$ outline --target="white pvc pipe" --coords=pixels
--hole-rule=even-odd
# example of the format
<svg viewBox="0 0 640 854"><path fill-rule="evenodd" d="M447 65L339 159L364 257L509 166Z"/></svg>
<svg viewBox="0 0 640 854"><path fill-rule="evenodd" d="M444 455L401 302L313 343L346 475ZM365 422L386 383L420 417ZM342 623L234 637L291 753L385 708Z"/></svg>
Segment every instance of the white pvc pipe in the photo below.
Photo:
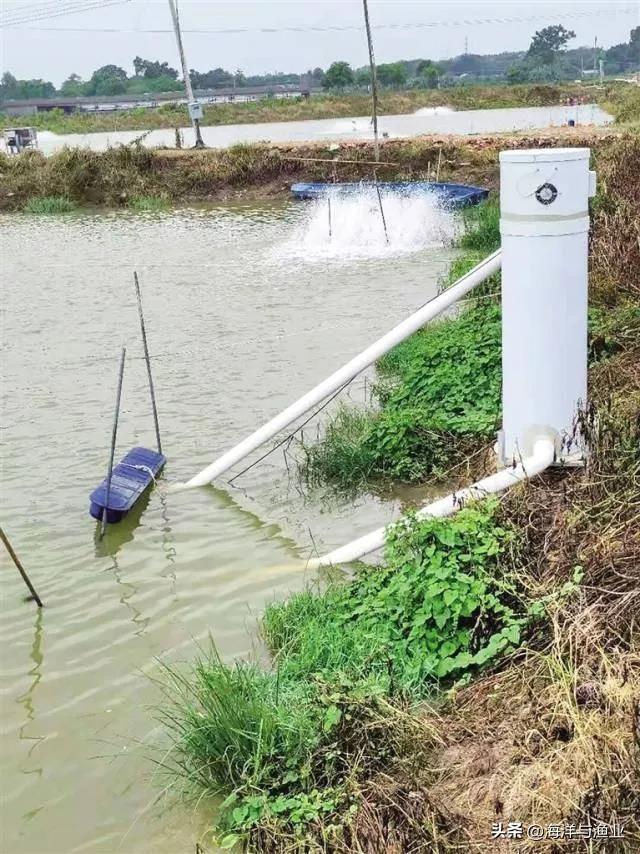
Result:
<svg viewBox="0 0 640 854"><path fill-rule="evenodd" d="M188 489L206 485L272 438L302 415L347 383L395 346L405 340L418 330L500 269L501 263L501 251L497 250L455 283L395 327L315 387L184 484L176 484L171 490Z"/></svg>
<svg viewBox="0 0 640 854"><path fill-rule="evenodd" d="M553 438L545 437L536 439L532 456L524 459L515 467L502 470L477 482L468 488L455 492L422 507L416 514L418 518L449 516L461 509L465 502L501 492L521 481L541 473L553 463L555 454L555 443ZM387 527L382 527L350 543L308 563L308 568L315 569L322 566L336 565L351 562L379 549L384 545Z"/></svg>

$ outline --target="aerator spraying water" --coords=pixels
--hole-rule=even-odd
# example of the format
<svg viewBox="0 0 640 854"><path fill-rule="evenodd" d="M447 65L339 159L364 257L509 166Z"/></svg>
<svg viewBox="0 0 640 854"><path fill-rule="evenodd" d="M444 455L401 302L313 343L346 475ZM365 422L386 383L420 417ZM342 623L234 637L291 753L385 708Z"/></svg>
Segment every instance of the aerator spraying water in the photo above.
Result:
<svg viewBox="0 0 640 854"><path fill-rule="evenodd" d="M595 173L589 171L589 148L509 151L500 154L502 248L263 426L177 489L204 486L251 453L381 357L502 267L503 428L498 439L498 457L503 470L418 510L418 516L446 516L457 511L467 500L502 491L517 482L538 474L553 464L575 463L583 453L576 426L578 412L586 403L587 359L587 315L588 199L595 194ZM316 566L352 561L380 548L384 543L384 527L312 562Z"/></svg>

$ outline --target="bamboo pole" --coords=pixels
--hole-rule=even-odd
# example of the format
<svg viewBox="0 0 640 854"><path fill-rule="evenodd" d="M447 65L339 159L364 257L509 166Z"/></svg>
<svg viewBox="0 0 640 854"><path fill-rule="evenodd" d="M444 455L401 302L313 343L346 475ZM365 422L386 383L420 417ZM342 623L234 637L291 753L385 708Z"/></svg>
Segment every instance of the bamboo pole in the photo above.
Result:
<svg viewBox="0 0 640 854"><path fill-rule="evenodd" d="M158 415L150 361L142 304L140 287L137 272L134 271L134 279L142 338L144 351L144 355L147 369L149 388L152 406L158 453L162 453Z"/></svg>
<svg viewBox="0 0 640 854"><path fill-rule="evenodd" d="M38 607L38 608L42 608L43 604L38 594L30 580L26 571L22 565L5 533L0 526L0 538L4 544L15 565L19 571L23 579Z"/></svg>
<svg viewBox="0 0 640 854"><path fill-rule="evenodd" d="M389 245L389 238L387 228L386 220L382 203L381 195L379 186L376 178L376 183L375 183L377 194L380 212L385 236L386 244Z"/></svg>
<svg viewBox="0 0 640 854"><path fill-rule="evenodd" d="M379 148L378 133L377 110L378 105L377 86L377 78L374 51L370 25L367 0L363 0L364 14L369 56L371 81L372 103L372 116L374 135L374 155L376 163L379 161Z"/></svg>
<svg viewBox="0 0 640 854"><path fill-rule="evenodd" d="M112 436L108 469L105 505L103 509L100 537L102 539L106 531L108 506L110 495L112 475L118 424L121 395L126 354L126 346L122 350L116 398L116 404L112 432Z"/></svg>

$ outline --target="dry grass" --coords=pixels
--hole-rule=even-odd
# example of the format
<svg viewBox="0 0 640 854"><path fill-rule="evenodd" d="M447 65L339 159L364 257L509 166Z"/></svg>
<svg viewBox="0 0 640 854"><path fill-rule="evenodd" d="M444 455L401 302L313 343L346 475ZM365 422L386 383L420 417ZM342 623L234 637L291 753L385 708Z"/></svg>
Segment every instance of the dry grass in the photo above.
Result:
<svg viewBox="0 0 640 854"><path fill-rule="evenodd" d="M553 635L550 647L542 652L531 652L504 672L481 680L460 694L443 727L449 741L436 760L442 769L440 780L431 788L431 796L464 817L471 851L486 852L512 849L490 839L492 822L519 821L527 825L623 824L626 831L617 851L633 852L640 849L640 739L638 712L640 697L640 657L608 627L595 604L570 614L558 612L552 618ZM523 838L512 846L521 852L590 850L583 840L567 839L545 844Z"/></svg>
<svg viewBox="0 0 640 854"><path fill-rule="evenodd" d="M287 195L292 182L332 180L335 154L324 143L279 145L261 144L237 145L225 150L150 150L134 146L121 146L102 152L67 148L46 159L40 152L27 152L18 157L0 156L0 209L19 209L31 198L63 196L78 204L125 206L133 196L164 196L171 202L200 201L245 197L273 197ZM441 159L441 180L479 184L495 189L498 185L498 152L505 148L543 147L557 145L590 146L596 151L606 151L617 143L632 145L639 138L610 129L596 130L579 128L522 134L496 135L481 137L432 136L408 140L388 140L383 144L382 159L386 162L377 169L380 180L425 179ZM337 173L338 180L346 181L372 177L371 167L358 164L373 159L373 146L369 143L344 143L338 153L340 158L357 162L340 164ZM305 158L318 158L327 162L310 162Z"/></svg>

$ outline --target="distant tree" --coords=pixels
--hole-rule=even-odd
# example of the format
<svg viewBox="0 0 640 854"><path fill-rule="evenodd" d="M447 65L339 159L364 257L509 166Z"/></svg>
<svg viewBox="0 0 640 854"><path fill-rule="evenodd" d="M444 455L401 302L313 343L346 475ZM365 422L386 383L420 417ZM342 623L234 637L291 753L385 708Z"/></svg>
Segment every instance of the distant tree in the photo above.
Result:
<svg viewBox="0 0 640 854"><path fill-rule="evenodd" d="M575 32L567 29L562 25L552 25L535 32L528 51L528 57L542 64L553 62L561 51L565 48L569 40L575 38Z"/></svg>
<svg viewBox="0 0 640 854"><path fill-rule="evenodd" d="M93 72L92 76L85 86L85 91L87 95L104 95L104 96L121 94L127 91L127 87L128 77L126 71L120 67L115 65L106 65Z"/></svg>
<svg viewBox="0 0 640 854"><path fill-rule="evenodd" d="M525 64L523 63L517 63L510 66L506 71L505 76L508 82L512 84L519 84L527 81L529 72Z"/></svg>
<svg viewBox="0 0 640 854"><path fill-rule="evenodd" d="M437 88L439 79L439 68L430 60L421 60L416 67L416 73L421 83L428 88Z"/></svg>
<svg viewBox="0 0 640 854"><path fill-rule="evenodd" d="M146 60L136 55L133 61L135 75L139 77L142 76L148 79L154 79L164 77L175 79L178 77L178 71L169 66L167 62L163 62Z"/></svg>
<svg viewBox="0 0 640 854"><path fill-rule="evenodd" d="M331 64L327 70L322 84L325 89L341 89L354 84L354 73L349 63L344 61L338 61Z"/></svg>
<svg viewBox="0 0 640 854"><path fill-rule="evenodd" d="M62 84L60 88L60 94L67 97L78 97L83 95L85 90L84 89L85 85L82 79L78 74L72 73Z"/></svg>
<svg viewBox="0 0 640 854"><path fill-rule="evenodd" d="M2 76L0 79L0 96L3 100L18 99L18 80L11 73L7 71Z"/></svg>
<svg viewBox="0 0 640 854"><path fill-rule="evenodd" d="M219 67L203 73L191 70L190 74L193 87L201 89L208 89L233 85L233 75L229 72Z"/></svg>
<svg viewBox="0 0 640 854"><path fill-rule="evenodd" d="M50 82L41 79L19 80L14 77L10 72L5 72L0 80L0 98L4 100L13 100L37 98L52 98L57 94L55 86Z"/></svg>
<svg viewBox="0 0 640 854"><path fill-rule="evenodd" d="M234 81L236 86L242 87L247 85L246 77L241 68L237 68L234 75Z"/></svg>
<svg viewBox="0 0 640 854"><path fill-rule="evenodd" d="M164 92L182 91L184 87L183 82L170 77L146 78L143 76L137 77L129 78L126 88L126 93L137 94L148 94Z"/></svg>
<svg viewBox="0 0 640 854"><path fill-rule="evenodd" d="M406 85L407 79L407 73L404 64L400 62L381 64L377 66L377 79L382 86L391 86L400 87Z"/></svg>
<svg viewBox="0 0 640 854"><path fill-rule="evenodd" d="M368 87L371 82L371 74L370 69L367 65L357 69L354 73L354 81L355 85L362 87Z"/></svg>
<svg viewBox="0 0 640 854"><path fill-rule="evenodd" d="M322 84L323 80L324 80L325 74L324 70L320 67L315 67L311 73L311 77L316 84Z"/></svg>

